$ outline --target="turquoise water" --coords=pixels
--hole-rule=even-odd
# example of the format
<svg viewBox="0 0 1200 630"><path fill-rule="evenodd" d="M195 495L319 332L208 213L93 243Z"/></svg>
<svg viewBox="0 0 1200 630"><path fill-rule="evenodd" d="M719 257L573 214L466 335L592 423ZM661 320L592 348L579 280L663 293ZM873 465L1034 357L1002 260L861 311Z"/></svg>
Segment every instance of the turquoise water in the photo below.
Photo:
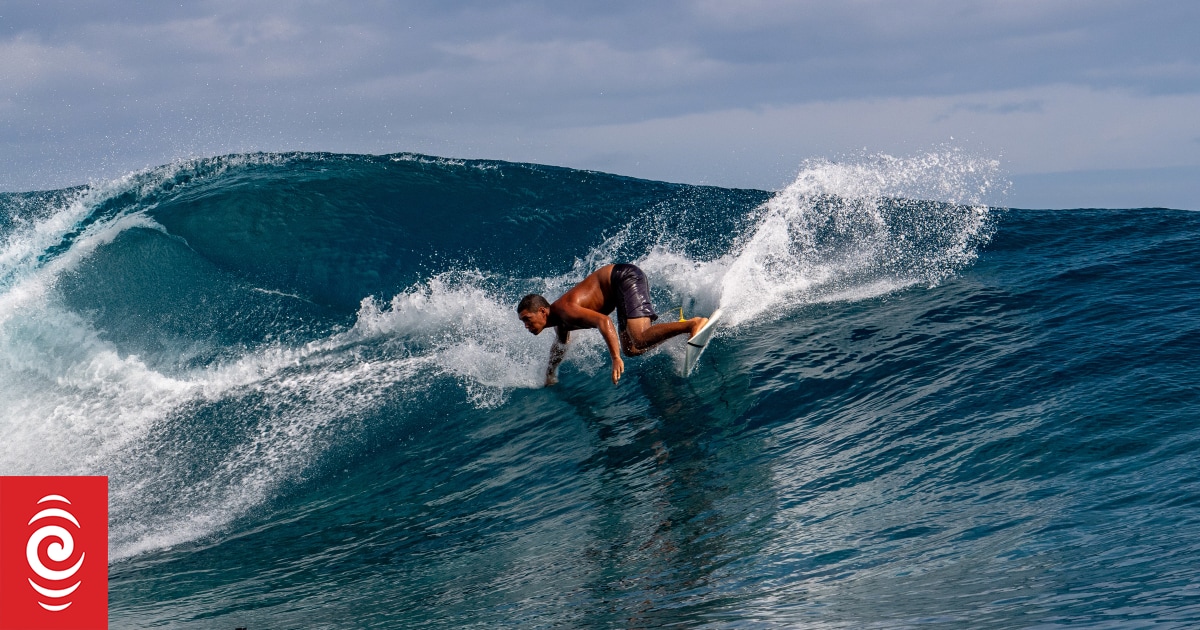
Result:
<svg viewBox="0 0 1200 630"><path fill-rule="evenodd" d="M731 627L1194 627L1200 619L1200 483L1197 370L1200 294L1200 214L1163 209L1031 211L988 207L1004 183L990 162L951 152L902 159L878 156L847 164L808 162L791 185L774 193L676 185L552 167L418 156L240 155L179 163L76 189L0 197L0 474L102 474L110 476L110 614L113 627ZM705 314L720 305L727 317L692 378L682 378L682 341L629 361L621 386L612 387L599 334L578 334L555 388L539 386L551 339L524 331L512 307L528 291L555 296L602 263L635 262L647 272L660 313Z"/></svg>

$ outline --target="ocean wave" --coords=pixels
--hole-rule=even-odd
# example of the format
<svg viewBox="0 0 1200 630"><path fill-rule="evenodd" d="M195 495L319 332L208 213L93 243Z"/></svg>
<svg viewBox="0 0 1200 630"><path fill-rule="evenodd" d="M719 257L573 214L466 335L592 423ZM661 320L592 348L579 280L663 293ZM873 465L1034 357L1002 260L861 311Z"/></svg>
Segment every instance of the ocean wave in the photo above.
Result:
<svg viewBox="0 0 1200 630"><path fill-rule="evenodd" d="M0 196L0 470L7 474L102 474L110 476L115 620L212 621L197 600L245 602L221 619L296 626L301 620L253 589L256 583L296 594L302 611L339 610L356 624L471 625L460 603L485 612L483 625L550 624L720 623L720 619L823 619L833 625L908 624L924 618L971 618L951 600L1009 621L1074 587L1048 585L1037 567L1051 554L1100 594L1102 579L1130 576L1090 561L1092 535L1122 546L1142 535L1153 542L1143 555L1165 565L1191 556L1145 513L1127 512L1119 501L1159 507L1191 531L1188 409L1197 401L1187 373L1194 329L1196 222L1183 212L1034 213L993 208L1007 185L995 161L948 149L907 157L876 155L806 162L790 185L774 193L685 186L544 166L399 155L261 154L184 161L76 189ZM608 383L606 350L598 334L577 333L557 387L541 387L550 336L530 336L515 318L514 303L528 291L554 297L608 262L633 262L648 272L655 306L664 319L725 311L725 320L696 374L683 378L681 342L630 360L619 388ZM213 579L149 601L129 584L187 573L196 563L229 566L245 556L244 543L270 548L266 573ZM340 609L320 593L352 601L363 583L404 603L397 612ZM1147 528L1102 533L1090 513L1119 514ZM1105 507L1088 479L1112 479L1117 503ZM1192 578L1156 576L1170 599ZM946 571L979 565L978 579L954 580ZM830 601L859 602L848 613L821 613ZM1013 594L1011 602L987 595L988 581ZM342 567L310 580L310 564Z"/></svg>

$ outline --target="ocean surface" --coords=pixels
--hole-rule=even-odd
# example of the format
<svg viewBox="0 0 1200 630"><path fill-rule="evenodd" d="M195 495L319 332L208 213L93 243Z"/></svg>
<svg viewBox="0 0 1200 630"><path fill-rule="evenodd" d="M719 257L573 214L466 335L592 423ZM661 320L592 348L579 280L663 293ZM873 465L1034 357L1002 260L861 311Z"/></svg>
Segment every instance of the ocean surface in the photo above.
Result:
<svg viewBox="0 0 1200 630"><path fill-rule="evenodd" d="M865 156L841 163L811 160L788 186L773 192L678 185L540 165L450 160L417 155L254 154L185 161L67 190L0 194L0 474L94 474L110 476L110 619L113 628L1121 628L1200 627L1200 213L1165 209L1027 210L1001 208L1006 183L995 162L949 150L911 157ZM725 310L726 318L693 376L682 378L682 338L626 362L625 378L614 388L599 333L576 333L556 387L541 387L552 335L532 336L519 323L513 305L528 291L557 296L596 267L617 260L646 270L657 309L667 319Z"/></svg>

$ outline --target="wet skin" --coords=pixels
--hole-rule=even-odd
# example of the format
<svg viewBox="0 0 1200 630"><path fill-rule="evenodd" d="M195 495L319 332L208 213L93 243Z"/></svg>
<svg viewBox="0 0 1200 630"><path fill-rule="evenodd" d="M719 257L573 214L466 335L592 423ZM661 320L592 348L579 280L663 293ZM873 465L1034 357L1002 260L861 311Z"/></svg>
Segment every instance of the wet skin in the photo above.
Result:
<svg viewBox="0 0 1200 630"><path fill-rule="evenodd" d="M700 316L684 321L652 324L650 317L628 318L625 329L619 335L609 315L616 309L620 294L612 288L610 278L613 265L607 265L594 272L551 304L549 308L543 307L530 309L517 313L527 330L536 335L547 327L555 326L556 334L546 375L546 385L557 383L556 370L564 357L571 330L598 328L606 343L613 363L612 378L614 385L618 383L625 366L620 355L622 351L628 356L640 355L672 337L685 333L692 337L709 320Z"/></svg>

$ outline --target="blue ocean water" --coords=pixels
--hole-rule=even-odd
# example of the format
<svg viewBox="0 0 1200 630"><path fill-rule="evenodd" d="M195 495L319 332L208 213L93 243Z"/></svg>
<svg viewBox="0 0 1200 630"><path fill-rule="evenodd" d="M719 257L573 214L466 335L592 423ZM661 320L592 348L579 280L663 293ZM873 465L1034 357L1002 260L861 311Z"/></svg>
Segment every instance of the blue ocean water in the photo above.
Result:
<svg viewBox="0 0 1200 630"><path fill-rule="evenodd" d="M807 162L791 185L775 192L685 186L544 166L399 155L254 154L182 162L79 188L0 197L0 474L102 474L110 476L111 627L264 628L615 628L1194 627L1200 624L1200 393L1195 383L1200 330L1200 213L1162 209L1029 211L988 206L1005 184L991 161L949 151L907 158L870 155L849 163ZM663 317L725 309L727 319L691 379L681 377L682 340L629 361L621 385L612 387L599 334L577 334L557 387L539 386L551 338L527 334L512 308L530 290L556 296L594 268L611 261L635 262L646 271Z"/></svg>

